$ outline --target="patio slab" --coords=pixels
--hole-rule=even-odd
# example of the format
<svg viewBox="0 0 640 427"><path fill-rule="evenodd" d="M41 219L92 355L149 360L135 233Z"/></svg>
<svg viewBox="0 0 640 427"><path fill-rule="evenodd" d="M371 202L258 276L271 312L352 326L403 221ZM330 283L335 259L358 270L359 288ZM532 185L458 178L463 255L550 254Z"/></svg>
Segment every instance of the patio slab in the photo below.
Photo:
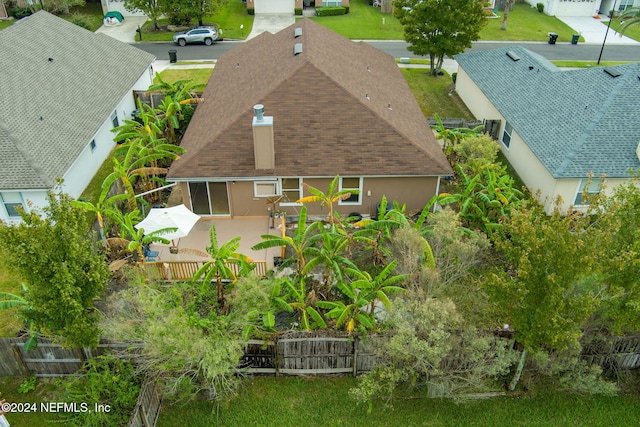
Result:
<svg viewBox="0 0 640 427"><path fill-rule="evenodd" d="M223 244L235 237L241 237L238 252L248 256L255 261L265 260L268 269L273 268L273 258L282 254L279 247L254 252L251 247L262 241L261 236L265 234L282 235L282 220L276 219L275 226L271 229L271 219L267 217L240 217L228 219L200 219L195 225L188 236L182 238L175 242L182 251L177 254L170 253L169 245L157 244L152 244L151 249L160 252L157 261L189 261L206 259L193 251L189 253L188 248L206 253L206 247L210 245L210 227L215 224L218 246Z"/></svg>

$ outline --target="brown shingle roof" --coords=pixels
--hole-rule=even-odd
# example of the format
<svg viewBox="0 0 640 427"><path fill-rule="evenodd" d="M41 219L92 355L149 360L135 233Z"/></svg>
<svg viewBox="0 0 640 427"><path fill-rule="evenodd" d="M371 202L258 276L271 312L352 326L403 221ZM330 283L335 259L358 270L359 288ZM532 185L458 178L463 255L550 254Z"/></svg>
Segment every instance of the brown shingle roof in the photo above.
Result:
<svg viewBox="0 0 640 427"><path fill-rule="evenodd" d="M205 102L199 105L182 142L187 151L170 169L169 179L265 176L265 170L255 171L252 127L253 105L260 103L265 105L265 115L274 117L275 170L267 172L274 176L394 175L398 176L437 175L451 174L451 169L410 90L392 57L365 43L355 43L309 20L305 19L275 34L265 33L220 57L203 95ZM294 56L293 49L295 43L303 43L303 52ZM294 38L294 26L303 28L302 36Z"/></svg>

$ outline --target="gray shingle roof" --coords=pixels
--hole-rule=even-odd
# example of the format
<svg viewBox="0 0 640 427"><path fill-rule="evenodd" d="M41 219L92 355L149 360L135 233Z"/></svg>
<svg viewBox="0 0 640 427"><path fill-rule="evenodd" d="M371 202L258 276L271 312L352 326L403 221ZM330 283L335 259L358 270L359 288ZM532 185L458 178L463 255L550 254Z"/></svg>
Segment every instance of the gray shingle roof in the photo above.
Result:
<svg viewBox="0 0 640 427"><path fill-rule="evenodd" d="M365 43L356 43L306 18L275 34L265 33L226 53L220 57L203 94L204 102L198 106L182 142L187 152L171 166L168 177L175 179L214 177L248 177L265 175L265 170L255 170L252 129L252 105L260 103L265 105L265 115L274 117L275 169L270 173L274 176L317 176L352 175L419 176L451 174L451 168L406 82L392 57ZM303 52L294 56L295 43L303 43ZM294 27L302 28L302 35L296 39Z"/></svg>
<svg viewBox="0 0 640 427"><path fill-rule="evenodd" d="M0 189L32 189L51 188L56 178L63 176L83 149L87 146L100 127L154 59L152 55L102 34L96 34L41 10L0 31L0 44L3 58L0 62L0 174Z"/></svg>
<svg viewBox="0 0 640 427"><path fill-rule="evenodd" d="M625 178L630 176L629 169L640 169L640 161L635 153L640 141L640 64L633 64L608 67L622 74L615 78L605 72L603 67L597 67L572 70L561 70L543 58L522 47L516 46L487 51L467 53L456 56L456 60L459 64L521 137L554 178L583 178L589 175ZM514 62L507 54L508 50L516 53L521 59Z"/></svg>

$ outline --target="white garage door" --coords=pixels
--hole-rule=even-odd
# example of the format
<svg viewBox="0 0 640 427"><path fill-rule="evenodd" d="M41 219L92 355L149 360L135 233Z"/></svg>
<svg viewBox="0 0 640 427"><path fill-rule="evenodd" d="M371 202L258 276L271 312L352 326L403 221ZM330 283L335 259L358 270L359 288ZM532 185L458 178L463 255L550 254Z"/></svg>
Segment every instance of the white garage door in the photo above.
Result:
<svg viewBox="0 0 640 427"><path fill-rule="evenodd" d="M255 14L280 14L285 15L294 14L294 10L295 0L255 0L254 2Z"/></svg>

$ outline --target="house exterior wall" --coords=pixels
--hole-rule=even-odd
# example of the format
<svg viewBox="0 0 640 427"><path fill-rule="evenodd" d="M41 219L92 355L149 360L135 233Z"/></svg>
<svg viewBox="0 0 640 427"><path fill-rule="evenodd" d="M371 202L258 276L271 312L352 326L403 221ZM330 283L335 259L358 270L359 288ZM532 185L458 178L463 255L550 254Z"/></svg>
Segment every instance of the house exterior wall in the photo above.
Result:
<svg viewBox="0 0 640 427"><path fill-rule="evenodd" d="M407 211L422 210L429 201L437 192L439 177L364 177L362 183L362 191L359 204L335 204L334 209L342 215L357 212L364 215L373 215L377 205L385 194L390 204L396 201L402 204L406 204ZM227 180L231 216L268 216L271 205L266 202L267 197L255 197L253 180L238 180ZM303 182L324 192L331 182L331 178L303 178ZM323 207L318 203L311 203L306 206L308 214L314 216L326 215L328 211L327 206ZM302 205L285 205L279 204L274 208L278 211L283 211L290 215L298 215ZM187 182L180 182L184 205L192 209ZM302 196L309 196L309 192L304 190Z"/></svg>
<svg viewBox="0 0 640 427"><path fill-rule="evenodd" d="M524 0L533 7L536 7L536 3L542 2L544 5L544 13L551 16L570 16L574 17L585 16L594 16L598 10L601 4L600 0L586 0L582 1L568 0Z"/></svg>
<svg viewBox="0 0 640 427"><path fill-rule="evenodd" d="M47 205L47 190L22 190L20 191L0 191L0 200L3 194L7 195L9 193L13 195L17 193L23 202L23 208L28 212L35 209L41 209ZM10 217L5 207L4 203L0 203L0 221L4 221L10 224L15 224L21 221L19 217Z"/></svg>
<svg viewBox="0 0 640 427"><path fill-rule="evenodd" d="M316 7L320 7L324 6L328 3L327 0L316 0L317 1L315 3ZM349 6L349 0L341 0L341 5L344 6Z"/></svg>

